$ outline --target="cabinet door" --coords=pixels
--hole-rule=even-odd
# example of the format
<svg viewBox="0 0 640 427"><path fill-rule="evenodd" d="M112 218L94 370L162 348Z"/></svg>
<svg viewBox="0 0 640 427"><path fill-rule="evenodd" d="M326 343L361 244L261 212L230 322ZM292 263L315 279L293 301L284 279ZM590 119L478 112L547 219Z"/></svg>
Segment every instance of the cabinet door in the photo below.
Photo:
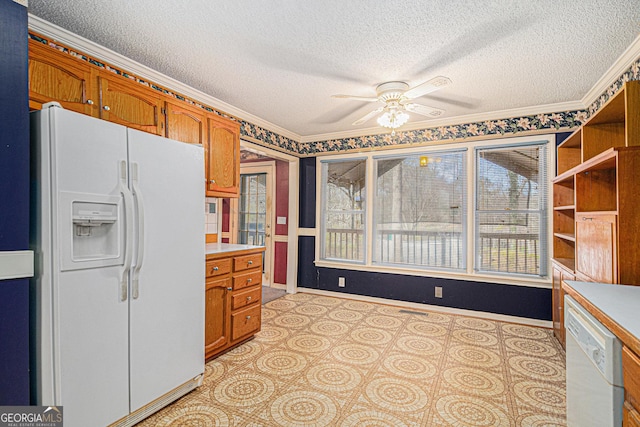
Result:
<svg viewBox="0 0 640 427"><path fill-rule="evenodd" d="M101 72L98 78L100 93L100 118L132 128L159 135L164 135L164 127L163 120L159 117L162 106L162 97L152 89L144 90L139 84L118 76L111 76L106 73Z"/></svg>
<svg viewBox="0 0 640 427"><path fill-rule="evenodd" d="M603 215L577 214L576 225L576 271L590 277L594 282L611 283L617 283L616 227L616 215Z"/></svg>
<svg viewBox="0 0 640 427"><path fill-rule="evenodd" d="M206 359L225 347L229 343L230 327L230 309L231 293L229 290L231 286L230 278L215 280L209 280L206 282L205 301L205 357Z"/></svg>
<svg viewBox="0 0 640 427"><path fill-rule="evenodd" d="M171 139L177 140L183 142L195 144L206 144L206 117L204 111L196 107L192 107L178 104L167 101L165 110L166 124L166 136Z"/></svg>
<svg viewBox="0 0 640 427"><path fill-rule="evenodd" d="M240 160L239 123L217 116L210 116L208 120L208 132L209 138L207 146L206 161L206 174L207 181L206 190L207 196L218 197L238 197L239 193L240 171Z"/></svg>
<svg viewBox="0 0 640 427"><path fill-rule="evenodd" d="M57 101L66 109L89 115L91 115L94 108L94 100L89 98L92 92L90 87L91 77L91 69L90 65L44 45L33 40L29 40L29 57L28 61L29 75L29 109L40 109L45 102Z"/></svg>

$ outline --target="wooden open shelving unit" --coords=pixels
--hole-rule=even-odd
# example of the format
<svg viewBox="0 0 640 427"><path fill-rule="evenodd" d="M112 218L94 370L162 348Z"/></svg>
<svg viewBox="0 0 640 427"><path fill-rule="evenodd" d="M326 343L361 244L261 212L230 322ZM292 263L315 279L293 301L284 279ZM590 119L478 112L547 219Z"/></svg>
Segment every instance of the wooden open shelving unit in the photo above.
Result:
<svg viewBox="0 0 640 427"><path fill-rule="evenodd" d="M562 280L578 280L608 283L640 284L640 263L636 261L640 255L640 216L637 211L640 184L640 81L625 82L623 87L584 124L557 147L557 175L553 182L553 252L552 261L553 283L553 316L554 332L563 345L565 341L564 320L564 293L561 286Z"/></svg>

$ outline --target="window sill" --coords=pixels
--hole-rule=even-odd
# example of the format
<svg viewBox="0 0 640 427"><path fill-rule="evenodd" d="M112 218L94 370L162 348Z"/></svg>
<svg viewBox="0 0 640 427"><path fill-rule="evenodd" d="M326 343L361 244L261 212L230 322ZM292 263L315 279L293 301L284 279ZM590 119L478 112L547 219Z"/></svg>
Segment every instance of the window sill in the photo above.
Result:
<svg viewBox="0 0 640 427"><path fill-rule="evenodd" d="M552 288L551 278L531 278L519 275L476 273L454 272L435 270L428 270L415 268L380 265L368 265L315 260L314 263L316 267L330 268L359 271L417 276L470 281L540 288Z"/></svg>

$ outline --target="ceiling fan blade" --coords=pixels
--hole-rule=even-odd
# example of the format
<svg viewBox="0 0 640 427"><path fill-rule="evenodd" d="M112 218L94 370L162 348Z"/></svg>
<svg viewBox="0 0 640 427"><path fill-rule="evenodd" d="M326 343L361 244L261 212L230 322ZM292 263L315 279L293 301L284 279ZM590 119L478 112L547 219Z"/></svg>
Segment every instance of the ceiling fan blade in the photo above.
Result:
<svg viewBox="0 0 640 427"><path fill-rule="evenodd" d="M416 98L435 91L452 83L449 78L442 76L438 76L423 83L417 86L406 91L403 96L408 99Z"/></svg>
<svg viewBox="0 0 640 427"><path fill-rule="evenodd" d="M444 111L444 110L426 106L419 104L412 103L403 105L407 111L425 116L430 117L437 117L441 115Z"/></svg>
<svg viewBox="0 0 640 427"><path fill-rule="evenodd" d="M351 124L353 125L358 125L362 124L366 122L379 113L383 111L384 107L381 107L377 109L370 112L363 117L356 121Z"/></svg>
<svg viewBox="0 0 640 427"><path fill-rule="evenodd" d="M357 100L369 102L373 102L378 101L378 98L372 97L368 97L356 96L348 95L339 94L335 95L331 95L332 98L347 99L355 99Z"/></svg>

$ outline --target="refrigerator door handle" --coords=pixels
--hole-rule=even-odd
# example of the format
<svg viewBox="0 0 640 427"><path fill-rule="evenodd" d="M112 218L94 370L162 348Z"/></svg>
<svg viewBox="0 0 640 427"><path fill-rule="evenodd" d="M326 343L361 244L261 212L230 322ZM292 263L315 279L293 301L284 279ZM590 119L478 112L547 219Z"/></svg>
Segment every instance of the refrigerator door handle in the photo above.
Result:
<svg viewBox="0 0 640 427"><path fill-rule="evenodd" d="M120 286L120 297L121 301L126 301L128 296L128 274L131 268L132 261L133 221L133 207L134 201L133 196L127 185L127 162L123 160L120 163L120 179L119 181L120 191L123 197L123 201L125 212L125 223L126 227L125 240L124 266Z"/></svg>
<svg viewBox="0 0 640 427"><path fill-rule="evenodd" d="M132 299L138 299L139 295L139 275L144 257L144 204L142 196L139 189L139 167L138 163L132 163L132 181L133 195L136 201L137 207L137 222L138 228L136 266L134 268L132 282Z"/></svg>

